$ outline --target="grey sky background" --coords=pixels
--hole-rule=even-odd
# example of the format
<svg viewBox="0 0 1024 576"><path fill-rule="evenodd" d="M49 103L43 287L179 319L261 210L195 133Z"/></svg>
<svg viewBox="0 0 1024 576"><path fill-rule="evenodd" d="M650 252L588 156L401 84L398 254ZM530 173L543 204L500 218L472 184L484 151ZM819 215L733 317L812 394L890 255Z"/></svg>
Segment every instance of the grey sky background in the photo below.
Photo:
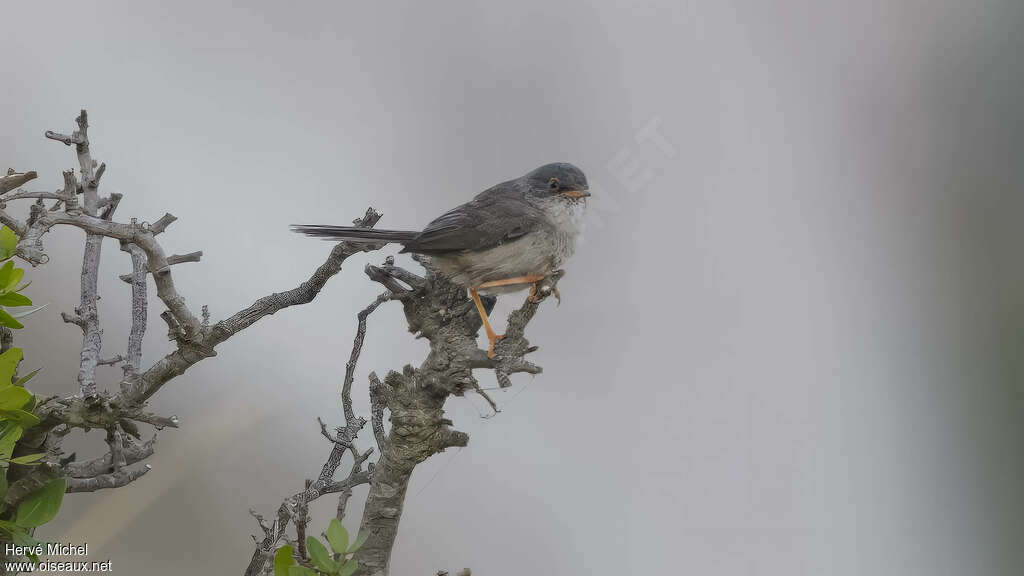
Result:
<svg viewBox="0 0 1024 576"><path fill-rule="evenodd" d="M486 421L480 398L455 399L446 407L457 428L471 434L470 447L433 457L414 476L392 569L399 576L470 566L478 574L949 575L1015 575L1024 563L1024 450L1022 194L1024 7L1017 1L693 2L257 2L5 2L0 57L6 80L0 100L0 166L41 172L32 189L56 189L74 154L41 133L70 130L79 107L89 108L94 155L109 164L102 188L125 193L118 217L153 221L168 210L180 218L163 239L170 252L205 251L202 263L179 266L175 281L192 306L208 304L216 320L307 277L330 247L287 232L293 222L347 223L372 205L384 212L383 227L417 227L480 190L551 160L573 161L588 172L595 192L587 235L561 286L563 305L547 304L530 329L544 373L495 396L505 411ZM361 272L369 257L353 258L313 304L268 317L158 394L153 409L180 417L183 428L162 433L152 473L124 490L68 497L61 517L39 533L45 539L89 543L93 560L111 559L117 575L240 574L252 551L250 506L266 514L316 472L328 450L314 417L340 422L337 394L358 312L379 291ZM46 237L52 262L29 273L33 300L51 303L18 336L42 393L72 392L80 333L58 319L77 302L80 232L60 229ZM420 362L426 346L411 339L396 305L373 315L358 375L357 401L366 409L365 375ZM130 289L115 277L131 269L127 255L105 245L101 289L106 352L120 352L126 340ZM149 362L168 349L154 303L145 348ZM323 502L312 527L323 530L333 502ZM95 435L78 455L99 455L103 444Z"/></svg>

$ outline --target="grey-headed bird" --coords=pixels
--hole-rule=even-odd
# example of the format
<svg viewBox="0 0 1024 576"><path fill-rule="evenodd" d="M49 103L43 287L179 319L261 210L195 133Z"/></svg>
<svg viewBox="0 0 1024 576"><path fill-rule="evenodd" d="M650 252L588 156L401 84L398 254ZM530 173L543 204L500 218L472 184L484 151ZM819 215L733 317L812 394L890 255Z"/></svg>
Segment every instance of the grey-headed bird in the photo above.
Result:
<svg viewBox="0 0 1024 576"><path fill-rule="evenodd" d="M429 256L438 271L454 283L467 288L475 303L490 343L488 354L493 358L495 343L503 337L494 333L479 295L509 293L531 287L530 298L536 297L537 283L554 270L558 269L573 252L587 198L590 194L586 177L580 169L568 163L550 163L542 166L518 178L501 183L482 192L468 202L456 207L430 222L422 231L381 230L329 225L292 225L293 231L328 240L402 244L402 251Z"/></svg>

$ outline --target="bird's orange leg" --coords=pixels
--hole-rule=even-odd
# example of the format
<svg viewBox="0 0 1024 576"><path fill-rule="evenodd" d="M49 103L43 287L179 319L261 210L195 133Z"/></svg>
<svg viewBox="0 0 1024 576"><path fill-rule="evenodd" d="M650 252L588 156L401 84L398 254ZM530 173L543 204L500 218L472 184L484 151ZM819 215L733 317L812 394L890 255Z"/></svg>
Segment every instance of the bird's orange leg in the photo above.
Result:
<svg viewBox="0 0 1024 576"><path fill-rule="evenodd" d="M477 287L479 289L493 287L531 283L531 289L528 298L529 302L537 302L537 283L544 279L544 275L527 275L518 277L486 282Z"/></svg>
<svg viewBox="0 0 1024 576"><path fill-rule="evenodd" d="M488 352L488 356L493 359L495 355L494 348L497 341L504 337L501 335L496 335L489 323L486 311L482 303L477 290L471 288L469 291L476 306L484 327L490 344Z"/></svg>
<svg viewBox="0 0 1024 576"><path fill-rule="evenodd" d="M544 275L529 275L486 282L481 284L474 289L469 290L476 306L489 340L490 344L488 352L488 357L495 358L495 353L494 348L497 341L503 338L503 335L498 335L494 332L489 323L486 312L480 299L477 291L481 289L495 287L530 283L533 284L530 297L532 300L535 296L536 288L536 283L543 279Z"/></svg>
<svg viewBox="0 0 1024 576"><path fill-rule="evenodd" d="M544 275L525 275L527 276L522 276L498 280L486 282L476 287L477 290L494 287L531 283L532 285L544 279Z"/></svg>

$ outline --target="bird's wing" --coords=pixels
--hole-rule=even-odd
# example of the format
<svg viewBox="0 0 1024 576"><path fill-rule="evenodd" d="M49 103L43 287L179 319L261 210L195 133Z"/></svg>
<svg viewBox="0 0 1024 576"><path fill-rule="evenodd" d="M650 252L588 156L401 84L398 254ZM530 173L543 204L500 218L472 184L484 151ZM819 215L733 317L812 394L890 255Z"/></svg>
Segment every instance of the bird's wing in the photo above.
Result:
<svg viewBox="0 0 1024 576"><path fill-rule="evenodd" d="M406 251L428 254L439 254L448 252L485 250L515 239L534 231L543 224L543 214L506 185L499 185L482 193L472 200L447 212L433 221L412 241L405 245Z"/></svg>

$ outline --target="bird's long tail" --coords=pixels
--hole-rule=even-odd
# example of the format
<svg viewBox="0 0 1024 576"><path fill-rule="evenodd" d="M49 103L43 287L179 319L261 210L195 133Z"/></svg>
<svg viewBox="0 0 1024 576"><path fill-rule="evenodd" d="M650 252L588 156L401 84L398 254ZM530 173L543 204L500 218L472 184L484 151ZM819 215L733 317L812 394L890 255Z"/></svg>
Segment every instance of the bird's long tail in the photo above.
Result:
<svg viewBox="0 0 1024 576"><path fill-rule="evenodd" d="M412 231L384 230L330 225L292 225L291 230L308 236L321 238L326 240L341 241L353 241L375 243L379 242L404 244L414 239L420 233Z"/></svg>

